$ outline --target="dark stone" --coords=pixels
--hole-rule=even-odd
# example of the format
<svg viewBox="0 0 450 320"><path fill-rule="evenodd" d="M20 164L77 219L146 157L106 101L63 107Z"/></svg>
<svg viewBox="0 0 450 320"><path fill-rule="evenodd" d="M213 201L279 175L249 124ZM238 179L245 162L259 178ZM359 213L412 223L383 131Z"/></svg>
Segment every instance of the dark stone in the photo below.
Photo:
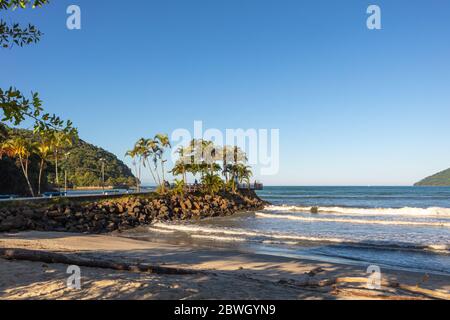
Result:
<svg viewBox="0 0 450 320"><path fill-rule="evenodd" d="M319 212L319 208L316 206L315 206L311 208L310 211L312 214L318 214Z"/></svg>
<svg viewBox="0 0 450 320"><path fill-rule="evenodd" d="M71 203L64 205L49 204L39 207L23 205L19 208L7 208L0 209L0 232L27 230L82 232L100 233L124 230L142 225L146 225L155 220L167 221L172 220L183 220L232 215L237 212L244 211L258 210L263 208L265 204L252 192L248 191L241 194L222 193L214 196L208 195L198 195L188 194L183 197L173 195L154 199L143 199L130 197L126 199L112 200L100 203Z"/></svg>

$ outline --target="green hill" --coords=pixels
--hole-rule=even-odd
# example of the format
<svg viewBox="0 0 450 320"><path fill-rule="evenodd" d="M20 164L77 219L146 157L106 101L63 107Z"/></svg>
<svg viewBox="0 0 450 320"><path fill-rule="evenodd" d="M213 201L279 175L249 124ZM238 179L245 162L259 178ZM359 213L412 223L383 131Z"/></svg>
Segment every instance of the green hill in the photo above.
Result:
<svg viewBox="0 0 450 320"><path fill-rule="evenodd" d="M80 140L75 146L66 150L71 153L67 158L61 160L61 166L62 170L67 170L68 179L71 184L77 187L101 186L101 171L102 167L100 159L104 159L105 167L105 185L109 186L124 185L130 186L135 184L135 179L129 167L128 167L113 154L101 148ZM54 178L54 171L49 173L49 179L51 182Z"/></svg>
<svg viewBox="0 0 450 320"><path fill-rule="evenodd" d="M101 148L88 143L80 139L75 145L64 150L64 153L70 153L68 157L60 157L59 162L59 174L60 184L64 185L64 171L67 171L67 177L69 187L94 187L101 186L101 163L100 159L105 159L105 186L111 186L124 185L131 186L135 184L135 179L129 167L128 167L113 154ZM15 161L4 156L0 161L0 194L18 194L22 195L27 194L26 182L22 174ZM45 173L43 179L43 190L47 191L55 189L55 171L54 160L50 159L46 164ZM8 137L19 134L34 139L32 131L13 129L0 126L0 142ZM34 156L30 158L30 180L35 187L38 180L38 166L39 158Z"/></svg>
<svg viewBox="0 0 450 320"><path fill-rule="evenodd" d="M450 186L450 169L448 169L431 176L424 179L415 184L415 186Z"/></svg>

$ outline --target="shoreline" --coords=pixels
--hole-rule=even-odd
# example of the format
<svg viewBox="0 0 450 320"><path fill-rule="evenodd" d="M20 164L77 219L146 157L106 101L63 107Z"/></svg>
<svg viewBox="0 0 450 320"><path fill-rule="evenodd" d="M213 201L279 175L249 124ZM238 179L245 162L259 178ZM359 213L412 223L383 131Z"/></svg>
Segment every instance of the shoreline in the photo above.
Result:
<svg viewBox="0 0 450 320"><path fill-rule="evenodd" d="M349 265L363 267L369 266L369 260L357 259L352 259L348 257L337 255L327 255L295 250L324 245L336 245L336 243L329 243L325 241L317 240L305 240L301 243L296 243L296 248L288 247L265 247L265 241L261 240L254 242L255 240L244 238L235 238L231 240L226 236L229 230L224 230L225 234L221 234L221 229L217 230L217 234L213 234L212 230L204 234L196 234L196 229L205 232L202 228L202 224L156 223L149 226L144 226L118 233L113 231L112 235L129 239L169 244L202 248L233 250L251 254L257 254L294 259L307 260L326 263ZM410 249L403 246L385 246L381 245L375 246L368 244L342 242L337 244L348 248L384 250L382 252L404 252L430 254L439 256L448 252L441 251L430 251L422 249ZM426 269L378 262L376 263L371 263L390 270L432 274L446 276L450 277L450 273L442 270ZM207 218L201 222L216 221L221 218ZM242 232L252 235L256 235L255 231L246 231L242 228ZM284 245L276 241L274 242L278 245ZM241 213L245 216L251 213ZM231 233L238 232L234 229ZM265 234L259 234L260 237Z"/></svg>
<svg viewBox="0 0 450 320"><path fill-rule="evenodd" d="M190 275L165 275L82 267L82 287L81 291L66 289L67 265L0 259L0 299L208 299L387 299L418 299L441 298L450 299L450 276L386 269L382 270L383 285L381 290L367 290L367 283L361 282L367 279L366 268L343 264L302 259L241 252L234 249L194 247L152 242L119 237L110 234L98 235L31 231L12 234L0 234L0 248L27 249L117 262L122 261L129 263L148 263L165 267L195 270L201 273ZM329 284L321 286L305 285L305 281L316 284L320 283Z"/></svg>

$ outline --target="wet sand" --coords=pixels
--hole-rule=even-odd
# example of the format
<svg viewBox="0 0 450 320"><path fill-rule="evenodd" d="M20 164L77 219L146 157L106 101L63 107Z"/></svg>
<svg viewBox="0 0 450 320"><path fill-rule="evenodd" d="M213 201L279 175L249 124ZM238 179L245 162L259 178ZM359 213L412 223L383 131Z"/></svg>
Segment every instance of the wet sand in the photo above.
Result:
<svg viewBox="0 0 450 320"><path fill-rule="evenodd" d="M95 268L81 268L82 285L80 291L67 288L67 265L0 259L0 299L7 299L411 299L446 298L450 293L450 276L390 270L382 270L383 286L378 290L367 289L367 282L363 282L367 277L365 268L355 266L240 252L236 250L175 245L130 239L107 235L91 235L45 232L26 232L15 234L0 234L0 248L9 248L35 250L60 253L95 259L132 263L147 263L168 267L184 268L202 271L201 273L185 275L169 275L142 273ZM338 278L345 280L332 285L320 287L302 286L306 278L316 282ZM400 283L402 287L394 287L383 284L387 282Z"/></svg>

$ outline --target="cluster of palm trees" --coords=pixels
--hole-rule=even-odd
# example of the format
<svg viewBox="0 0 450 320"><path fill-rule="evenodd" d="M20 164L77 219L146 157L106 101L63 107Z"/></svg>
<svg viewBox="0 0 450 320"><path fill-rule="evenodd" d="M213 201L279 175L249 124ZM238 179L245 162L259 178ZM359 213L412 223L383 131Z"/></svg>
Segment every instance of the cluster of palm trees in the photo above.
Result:
<svg viewBox="0 0 450 320"><path fill-rule="evenodd" d="M140 138L131 150L127 151L126 156L131 157L133 160L132 164L135 170L136 183L137 191L140 192L140 187L142 174L142 170L146 168L148 169L154 181L159 187L164 194L166 188L165 171L165 163L168 161L164 158L165 154L165 151L171 147L168 135L164 134L158 134L152 139Z"/></svg>
<svg viewBox="0 0 450 320"><path fill-rule="evenodd" d="M55 184L59 187L59 161L64 151L67 147L71 146L77 137L73 134L50 129L47 129L36 132L37 139L32 139L20 134L16 134L2 142L0 145L0 158L4 156L17 160L18 165L22 172L28 186L30 195L34 197L41 194L42 178L46 164L49 160L53 159L55 164ZM29 169L31 156L37 156L39 160L38 189L36 193L30 180L30 174Z"/></svg>
<svg viewBox="0 0 450 320"><path fill-rule="evenodd" d="M250 187L250 180L253 175L250 166L246 165L248 159L245 153L238 146L217 146L211 141L199 139L194 139L186 146L179 147L176 151L178 158L173 167L169 172L182 178L176 179L174 185L174 191L179 193L183 192L187 183L187 174L192 175L196 182L199 177L202 185L207 191L213 194L223 189L228 189L236 192L238 185L244 182ZM160 192L165 192L168 184L165 179L165 169L164 165L167 161L164 157L165 151L171 148L168 136L165 134L158 134L152 139L147 139L143 138L137 141L133 149L129 151L125 154L133 159L133 164L136 174L136 179L137 189L140 190L141 177L143 168L147 168L151 175Z"/></svg>

